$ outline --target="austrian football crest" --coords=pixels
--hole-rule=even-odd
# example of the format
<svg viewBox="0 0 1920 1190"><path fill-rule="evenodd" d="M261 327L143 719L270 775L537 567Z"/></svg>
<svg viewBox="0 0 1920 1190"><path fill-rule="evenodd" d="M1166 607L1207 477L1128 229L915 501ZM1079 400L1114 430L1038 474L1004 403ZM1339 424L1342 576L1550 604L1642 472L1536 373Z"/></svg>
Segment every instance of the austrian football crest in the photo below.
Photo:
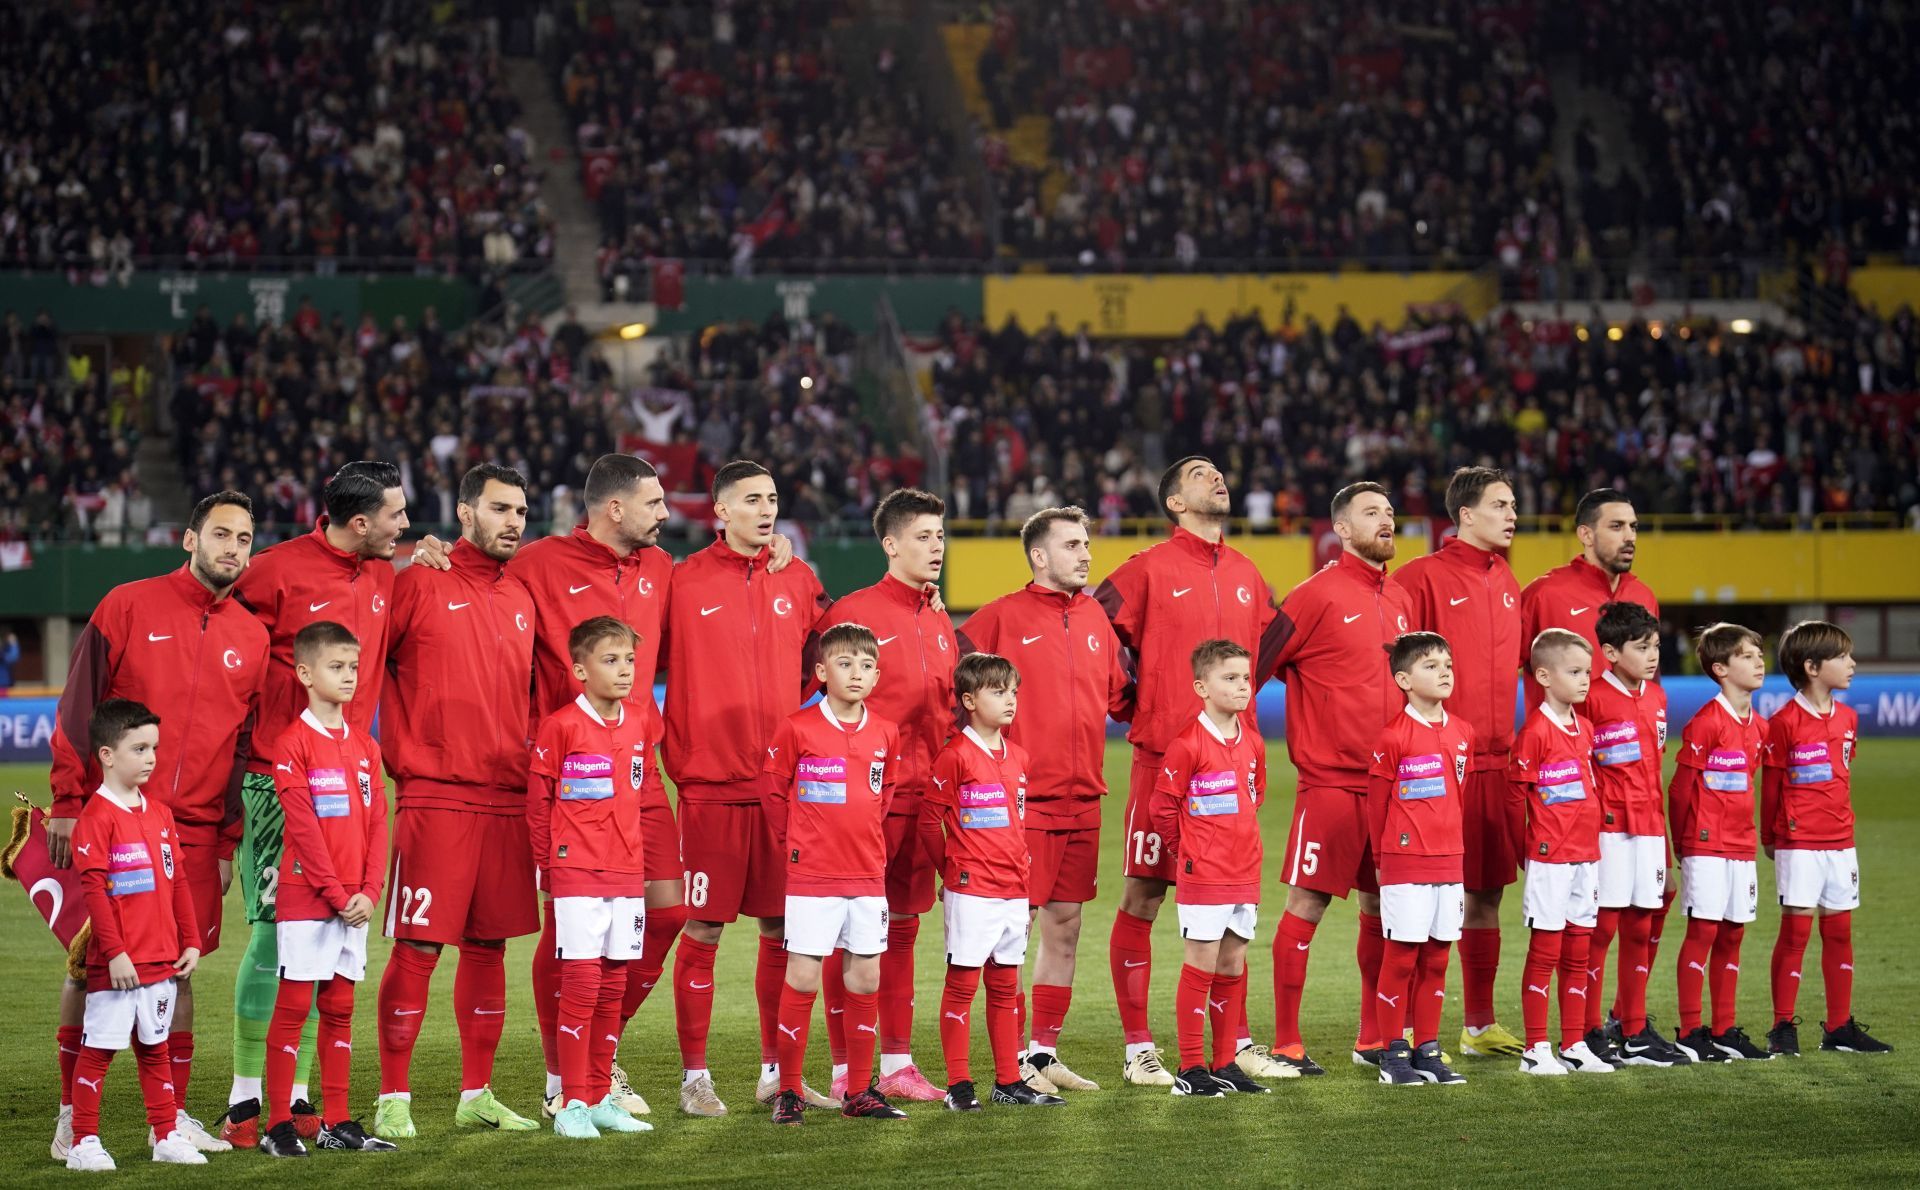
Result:
<svg viewBox="0 0 1920 1190"><path fill-rule="evenodd" d="M163 870L167 878L173 879L175 871L172 844L162 842L160 849Z"/></svg>
<svg viewBox="0 0 1920 1190"><path fill-rule="evenodd" d="M870 762L869 771L869 784L871 792L876 796L880 795L883 785L885 762L881 761Z"/></svg>
<svg viewBox="0 0 1920 1190"><path fill-rule="evenodd" d="M1456 781L1463 783L1467 772L1468 757L1464 754L1456 754L1454 760L1456 771Z"/></svg>
<svg viewBox="0 0 1920 1190"><path fill-rule="evenodd" d="M368 772L361 772L357 774L360 794L364 808L370 808L373 797L373 790L371 776Z"/></svg>
<svg viewBox="0 0 1920 1190"><path fill-rule="evenodd" d="M1850 770L1852 753L1854 748L1854 740L1845 740L1842 744L1842 763L1844 767Z"/></svg>
<svg viewBox="0 0 1920 1190"><path fill-rule="evenodd" d="M633 755L630 760L630 782L633 788L637 790L641 788L644 782L644 755Z"/></svg>
<svg viewBox="0 0 1920 1190"><path fill-rule="evenodd" d="M1664 749L1668 739L1668 726L1667 721L1663 715L1657 721L1657 734L1659 746Z"/></svg>

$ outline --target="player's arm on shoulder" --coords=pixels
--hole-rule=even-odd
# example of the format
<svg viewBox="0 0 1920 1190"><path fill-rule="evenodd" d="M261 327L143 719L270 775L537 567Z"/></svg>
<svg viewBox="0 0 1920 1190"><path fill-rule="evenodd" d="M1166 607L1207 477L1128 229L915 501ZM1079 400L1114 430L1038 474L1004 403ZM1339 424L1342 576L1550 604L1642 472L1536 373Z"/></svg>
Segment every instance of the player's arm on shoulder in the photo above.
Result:
<svg viewBox="0 0 1920 1190"><path fill-rule="evenodd" d="M1272 614L1261 633L1253 674L1257 684L1272 676L1286 677L1285 671L1293 662L1309 639L1320 612L1320 602L1311 590L1303 586L1295 588Z"/></svg>
<svg viewBox="0 0 1920 1190"><path fill-rule="evenodd" d="M1136 554L1117 567L1097 588L1094 597L1106 613L1123 645L1137 653L1143 631L1148 600L1147 567L1144 552Z"/></svg>

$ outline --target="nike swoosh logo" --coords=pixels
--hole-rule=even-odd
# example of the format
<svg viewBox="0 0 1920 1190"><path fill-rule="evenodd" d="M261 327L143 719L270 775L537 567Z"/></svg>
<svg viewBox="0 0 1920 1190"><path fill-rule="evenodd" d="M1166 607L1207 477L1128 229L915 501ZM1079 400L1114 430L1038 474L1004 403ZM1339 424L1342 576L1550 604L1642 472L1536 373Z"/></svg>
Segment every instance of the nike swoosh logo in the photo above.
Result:
<svg viewBox="0 0 1920 1190"><path fill-rule="evenodd" d="M709 982L704 984L698 983L690 983L689 987L694 990L707 990L713 987L713 983Z"/></svg>
<svg viewBox="0 0 1920 1190"><path fill-rule="evenodd" d="M398 1016L417 1015L421 1014L424 1010L393 1010L392 1014Z"/></svg>
<svg viewBox="0 0 1920 1190"><path fill-rule="evenodd" d="M1343 617L1343 623L1350 624L1358 620L1365 613L1358 613Z"/></svg>
<svg viewBox="0 0 1920 1190"><path fill-rule="evenodd" d="M1462 597L1449 600L1450 606L1458 606L1468 601L1469 597Z"/></svg>
<svg viewBox="0 0 1920 1190"><path fill-rule="evenodd" d="M470 601L458 603L449 602L446 608L450 611L455 611L470 605Z"/></svg>
<svg viewBox="0 0 1920 1190"><path fill-rule="evenodd" d="M267 973L276 971L278 969L273 966L263 966L255 963L254 970L257 972Z"/></svg>
<svg viewBox="0 0 1920 1190"><path fill-rule="evenodd" d="M505 1011L504 1008L497 1010L490 1010L477 1008L473 1010L475 1015L503 1015Z"/></svg>
<svg viewBox="0 0 1920 1190"><path fill-rule="evenodd" d="M1030 637L1023 636L1022 641L1022 645L1029 645L1041 639L1044 634Z"/></svg>
<svg viewBox="0 0 1920 1190"><path fill-rule="evenodd" d="M149 633L147 639L151 642L158 642L172 639L172 634L160 635Z"/></svg>
<svg viewBox="0 0 1920 1190"><path fill-rule="evenodd" d="M1130 969L1146 966L1151 960L1136 961L1127 960L1123 961L1125 968Z"/></svg>
<svg viewBox="0 0 1920 1190"><path fill-rule="evenodd" d="M1301 951L1305 951L1310 949L1310 944L1306 943L1296 943L1296 948Z"/></svg>
<svg viewBox="0 0 1920 1190"><path fill-rule="evenodd" d="M880 646L884 646L899 638L897 636L897 635L879 639L876 643Z"/></svg>
<svg viewBox="0 0 1920 1190"><path fill-rule="evenodd" d="M700 608L700 616L707 617L724 608L724 604L710 608Z"/></svg>
<svg viewBox="0 0 1920 1190"><path fill-rule="evenodd" d="M569 586L568 591L569 595L577 594L591 588L592 584L587 584L578 586Z"/></svg>
<svg viewBox="0 0 1920 1190"><path fill-rule="evenodd" d="M309 604L309 612L317 612L330 604L331 600Z"/></svg>
<svg viewBox="0 0 1920 1190"><path fill-rule="evenodd" d="M1176 589L1172 591L1172 596L1175 598L1179 598L1190 592L1193 588L1189 587L1190 588Z"/></svg>
<svg viewBox="0 0 1920 1190"><path fill-rule="evenodd" d="M1590 607L1581 607L1579 608L1570 609L1569 614L1576 616L1584 613L1590 610Z"/></svg>

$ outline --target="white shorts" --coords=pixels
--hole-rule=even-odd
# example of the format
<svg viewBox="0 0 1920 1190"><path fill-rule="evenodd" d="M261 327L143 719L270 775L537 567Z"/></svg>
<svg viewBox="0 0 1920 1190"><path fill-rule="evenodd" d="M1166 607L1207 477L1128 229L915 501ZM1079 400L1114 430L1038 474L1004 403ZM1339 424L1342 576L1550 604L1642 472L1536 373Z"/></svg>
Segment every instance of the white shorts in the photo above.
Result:
<svg viewBox="0 0 1920 1190"><path fill-rule="evenodd" d="M860 956L876 955L886 951L889 920L886 896L882 895L851 897L789 895L785 896L785 947L788 952L823 959L838 949Z"/></svg>
<svg viewBox="0 0 1920 1190"><path fill-rule="evenodd" d="M1850 848L1825 850L1803 849L1777 849L1774 858L1777 891L1781 905L1796 908L1817 908L1833 911L1849 911L1860 906L1858 863L1856 849Z"/></svg>
<svg viewBox="0 0 1920 1190"><path fill-rule="evenodd" d="M167 1039L177 997L176 979L167 978L134 989L90 991L85 996L83 1027L83 1045L115 1052L127 1049L136 1036L141 1044L152 1045Z"/></svg>
<svg viewBox="0 0 1920 1190"><path fill-rule="evenodd" d="M990 959L1001 966L1019 966L1024 962L1028 935L1030 907L1026 897L1004 898L983 897L949 890L944 893L944 916L948 965L963 967L981 967Z"/></svg>
<svg viewBox="0 0 1920 1190"><path fill-rule="evenodd" d="M297 981L320 982L339 976L356 982L365 978L369 926L350 927L337 915L326 919L282 921L276 925L280 977Z"/></svg>
<svg viewBox="0 0 1920 1190"><path fill-rule="evenodd" d="M1381 886L1379 894L1383 937L1400 943L1457 942L1461 937L1464 918L1464 884L1399 883Z"/></svg>
<svg viewBox="0 0 1920 1190"><path fill-rule="evenodd" d="M1632 907L1656 910L1663 904L1667 869L1666 840L1659 836L1639 836L1611 832L1600 834L1599 887L1599 905L1603 908L1618 909Z"/></svg>
<svg viewBox="0 0 1920 1190"><path fill-rule="evenodd" d="M1228 903L1220 904L1176 905L1182 938L1205 942L1220 941L1228 930L1248 941L1254 940L1259 906L1253 903Z"/></svg>
<svg viewBox="0 0 1920 1190"><path fill-rule="evenodd" d="M1523 901L1523 919L1528 928L1552 931L1563 930L1569 925L1592 927L1597 923L1599 904L1599 861L1557 863L1529 860L1526 867Z"/></svg>
<svg viewBox="0 0 1920 1190"><path fill-rule="evenodd" d="M552 898L555 923L556 957L563 960L597 959L632 960L642 956L646 910L644 897L622 896L606 897L566 896Z"/></svg>
<svg viewBox="0 0 1920 1190"><path fill-rule="evenodd" d="M1757 867L1755 861L1703 856L1686 856L1681 858L1683 907L1688 917L1748 924L1757 918Z"/></svg>

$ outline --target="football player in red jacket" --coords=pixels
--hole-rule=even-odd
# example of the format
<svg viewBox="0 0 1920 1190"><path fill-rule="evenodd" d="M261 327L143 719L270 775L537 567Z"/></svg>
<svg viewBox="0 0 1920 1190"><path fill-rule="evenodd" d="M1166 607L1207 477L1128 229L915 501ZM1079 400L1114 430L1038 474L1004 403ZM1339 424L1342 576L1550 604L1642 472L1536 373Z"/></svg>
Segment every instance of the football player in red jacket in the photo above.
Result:
<svg viewBox="0 0 1920 1190"><path fill-rule="evenodd" d="M1073 1072L1058 1059L1056 1048L1071 999L1083 905L1095 895L1102 799L1107 791L1104 769L1107 718L1129 719L1134 691L1118 639L1102 608L1085 590L1091 566L1090 526L1079 507L1041 509L1024 524L1020 540L1034 579L1026 587L994 600L972 614L958 632L960 653L987 652L1015 659L1022 672L1023 699L1019 720L1008 728L1008 739L1028 744L1032 781L1027 804L1026 841L1032 855L1029 894L1040 936L1031 992L1032 1035L1020 1074L1040 1090L1098 1090L1098 1084Z"/></svg>
<svg viewBox="0 0 1920 1190"><path fill-rule="evenodd" d="M1130 557L1103 582L1095 594L1131 655L1137 684L1136 705L1128 737L1133 747L1122 869L1126 880L1109 943L1110 970L1120 1011L1126 1057L1122 1077L1130 1084L1170 1087L1174 1081L1153 1043L1148 1004L1152 965L1152 925L1175 878L1174 863L1147 818L1163 752L1192 718L1191 653L1207 639L1227 639L1256 654L1264 630L1275 614L1270 589L1251 560L1224 542L1232 501L1223 475L1211 461L1195 455L1175 462L1162 476L1158 488L1160 506L1174 526L1170 538ZM1264 1046L1254 1048L1242 1024L1241 1049L1262 1060L1256 1074L1273 1076ZM1257 729L1251 705L1245 715L1248 729Z"/></svg>

